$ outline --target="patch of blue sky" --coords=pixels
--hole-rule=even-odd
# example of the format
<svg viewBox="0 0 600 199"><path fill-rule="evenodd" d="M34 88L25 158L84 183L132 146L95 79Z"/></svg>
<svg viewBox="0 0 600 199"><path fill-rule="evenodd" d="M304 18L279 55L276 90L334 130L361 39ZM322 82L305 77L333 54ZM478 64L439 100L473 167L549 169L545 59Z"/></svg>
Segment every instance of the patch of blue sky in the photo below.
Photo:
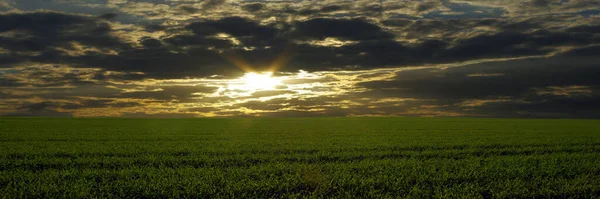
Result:
<svg viewBox="0 0 600 199"><path fill-rule="evenodd" d="M0 76L2 76L4 74L12 74L20 72L16 69L10 68L6 68L4 69L0 68Z"/></svg>
<svg viewBox="0 0 600 199"><path fill-rule="evenodd" d="M588 18L592 16L599 15L600 15L600 10L584 10L586 11L581 11L576 13L584 17Z"/></svg>

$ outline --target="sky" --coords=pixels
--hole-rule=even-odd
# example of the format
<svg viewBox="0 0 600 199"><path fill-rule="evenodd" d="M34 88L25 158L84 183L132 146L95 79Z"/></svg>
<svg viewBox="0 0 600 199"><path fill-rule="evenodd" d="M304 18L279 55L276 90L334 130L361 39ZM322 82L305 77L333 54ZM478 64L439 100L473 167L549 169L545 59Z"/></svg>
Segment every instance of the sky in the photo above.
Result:
<svg viewBox="0 0 600 199"><path fill-rule="evenodd" d="M84 117L254 117L373 116L573 118L600 118L600 1L593 0L254 0L0 0L0 116Z"/></svg>

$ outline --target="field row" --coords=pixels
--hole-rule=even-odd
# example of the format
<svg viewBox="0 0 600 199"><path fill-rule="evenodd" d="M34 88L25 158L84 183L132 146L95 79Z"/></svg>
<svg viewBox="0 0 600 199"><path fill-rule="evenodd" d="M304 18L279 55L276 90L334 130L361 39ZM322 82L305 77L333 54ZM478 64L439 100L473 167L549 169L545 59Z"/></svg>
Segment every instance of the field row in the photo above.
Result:
<svg viewBox="0 0 600 199"><path fill-rule="evenodd" d="M182 166L178 167L147 165L129 168L91 168L47 169L36 171L17 169L9 171L0 171L0 186L4 186L3 193L15 196L20 195L24 197L41 197L67 195L76 197L91 194L98 196L131 197L298 197L357 197L378 198L407 196L418 197L445 197L456 196L476 198L488 196L501 197L562 197L567 196L590 197L600 193L600 167L597 166L598 154L554 154L536 156L473 158L460 160L446 159L431 159L425 160L413 159L363 160L351 162L310 163L294 162L276 162L245 167L200 167Z"/></svg>
<svg viewBox="0 0 600 199"><path fill-rule="evenodd" d="M414 150L398 150L394 151L378 150L362 150L338 152L318 151L298 151L298 153L204 153L177 152L167 153L76 153L35 154L6 154L0 155L0 171L16 169L34 170L84 168L101 168L112 169L136 167L169 167L173 168L182 167L218 167L222 168L233 167L247 167L261 164L276 163L349 163L367 160L406 159L450 159L485 158L499 156L507 157L516 156L563 155L582 155L600 153L600 145L575 145L573 146L551 147L517 147L494 149L451 149L437 150L432 149Z"/></svg>

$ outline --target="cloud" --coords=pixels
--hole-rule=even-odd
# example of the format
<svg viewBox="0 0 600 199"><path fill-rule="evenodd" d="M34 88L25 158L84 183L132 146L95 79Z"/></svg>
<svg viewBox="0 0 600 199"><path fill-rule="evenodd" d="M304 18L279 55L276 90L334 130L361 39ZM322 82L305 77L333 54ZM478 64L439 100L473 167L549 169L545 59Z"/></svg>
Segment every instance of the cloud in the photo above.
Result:
<svg viewBox="0 0 600 199"><path fill-rule="evenodd" d="M534 88L535 91L537 95L545 95L564 96L570 96L585 95L589 95L593 93L593 90L589 87L591 86L580 86L575 85L571 86L549 86L541 88Z"/></svg>
<svg viewBox="0 0 600 199"><path fill-rule="evenodd" d="M431 1L347 1L343 0L305 1L241 1L237 0L171 1L155 0L133 1L33 1L0 2L0 29L0 114L17 114L60 115L68 112L76 116L238 116L411 115L434 116L486 116L595 117L593 103L598 98L597 63L596 57L600 44L599 2L586 0L485 1L481 0ZM274 70L276 77L289 84L273 90L252 92L228 90L228 83L248 71ZM238 91L239 96L227 95ZM553 111L550 106L560 106Z"/></svg>
<svg viewBox="0 0 600 199"><path fill-rule="evenodd" d="M384 89L382 88L398 89L400 90L389 94L405 94L399 97L408 97L442 99L466 99L507 96L521 96L529 93L531 88L550 86L593 85L599 85L600 81L587 74L599 72L596 63L592 60L558 56L553 58L527 59L476 64L442 70L438 69L426 69L400 72L394 81L367 82L363 83L366 87ZM500 76L472 76L473 72L488 74L505 74ZM554 79L556 75L561 75L561 79ZM572 64L575 60L577 65Z"/></svg>
<svg viewBox="0 0 600 199"><path fill-rule="evenodd" d="M66 109L76 109L95 108L102 108L111 107L115 108L134 107L139 106L142 104L135 102L115 102L112 100L82 100L84 101L80 101L77 103L73 103L67 104L60 106L61 108Z"/></svg>
<svg viewBox="0 0 600 199"><path fill-rule="evenodd" d="M265 5L261 3L248 3L243 5L242 4L242 9L249 12L257 12L263 10L265 7Z"/></svg>
<svg viewBox="0 0 600 199"><path fill-rule="evenodd" d="M589 0L572 0L568 1L556 0L540 0L518 1L496 1L474 0L460 0L452 2L476 6L483 6L506 10L508 16L516 17L526 15L547 14L551 13L556 14L561 14L577 12L588 10L598 10L600 5L597 1Z"/></svg>
<svg viewBox="0 0 600 199"><path fill-rule="evenodd" d="M41 103L36 103L24 105L20 107L18 107L16 112L11 112L4 115L6 116L26 116L49 117L72 117L72 114L68 112L60 112L53 109L55 105L49 102L39 102Z"/></svg>
<svg viewBox="0 0 600 199"><path fill-rule="evenodd" d="M119 15L116 13L105 13L107 14L103 14L99 16L98 17L98 18L106 20L110 20L114 19Z"/></svg>
<svg viewBox="0 0 600 199"><path fill-rule="evenodd" d="M227 1L223 0L205 0L203 4L202 5L203 9L207 9L207 10L216 8L217 7L225 3Z"/></svg>
<svg viewBox="0 0 600 199"><path fill-rule="evenodd" d="M7 31L32 31L39 35L37 39L19 39L12 37L4 37L4 47L14 53L25 52L35 52L37 56L23 54L16 56L3 56L9 64L27 61L46 63L66 63L78 67L95 67L110 71L141 72L147 77L162 78L199 77L217 74L239 74L240 60L257 69L265 68L287 52L287 61L281 71L313 70L366 69L382 67L395 67L425 64L448 63L478 59L516 57L553 54L562 46L575 46L598 42L599 38L593 31L595 26L587 25L577 26L562 30L535 30L541 27L532 21L509 22L493 19L469 20L456 20L458 28L452 28L452 21L426 20L402 22L407 39L411 39L412 35L436 35L435 28L443 30L448 36L420 37L413 44L396 40L405 36L395 36L393 28L387 29L381 24L361 18L346 19L318 18L283 24L263 24L244 17L228 17L216 20L203 20L190 23L184 26L166 27L171 35L158 38L144 37L136 43L130 43L116 36L110 25L99 18L57 13L4 14L5 21L28 20L32 23L53 23L51 34L41 37L41 30L36 30L36 26L16 26L14 22L2 27ZM495 31L473 35L461 35L461 30L487 26ZM393 26L399 25L397 20L388 20L381 23ZM63 26L75 31L61 32ZM164 65L168 65L174 70L165 70Z"/></svg>
<svg viewBox="0 0 600 199"><path fill-rule="evenodd" d="M189 5L181 5L177 7L185 12L190 13L190 14L195 13L200 11L201 10L193 6Z"/></svg>
<svg viewBox="0 0 600 199"><path fill-rule="evenodd" d="M220 33L226 33L238 37L249 36L260 37L264 37L266 38L275 36L277 31L273 28L265 26L262 26L253 21L244 18L238 17L229 17L214 21L196 22L188 25L187 28L197 35L206 36L211 36Z"/></svg>
<svg viewBox="0 0 600 199"><path fill-rule="evenodd" d="M372 40L393 39L393 35L382 30L379 26L360 19L343 20L339 19L318 18L300 22L295 24L295 30L292 34L296 35L301 38L319 39L320 40L330 37L334 37L347 40Z"/></svg>
<svg viewBox="0 0 600 199"><path fill-rule="evenodd" d="M192 100L195 96L195 94L203 94L212 93L216 92L217 88L215 87L191 86L172 86L168 87L162 87L148 88L144 91L140 91L128 92L122 93L114 97L126 98L149 99L167 101L173 100L177 100L180 102L186 102Z"/></svg>
<svg viewBox="0 0 600 199"><path fill-rule="evenodd" d="M0 0L0 10L11 10L12 8L7 0Z"/></svg>
<svg viewBox="0 0 600 199"><path fill-rule="evenodd" d="M600 101L600 96L597 89L600 85L600 81L591 74L600 73L600 68L596 59L569 56L572 53L565 53L551 58L537 58L466 65L459 67L444 69L424 69L399 72L394 80L366 82L358 85L371 89L369 92L361 93L361 97L395 97L437 100L436 105L444 107L439 110L462 112L466 114L494 116L517 117L523 116L520 112L527 112L526 116L547 117L599 117L591 111L599 108L591 103ZM472 103L476 101L485 102L480 104L461 108L457 104ZM473 76L472 73L487 74L504 74L502 75L481 75ZM585 112L580 115L576 113L578 111ZM551 108L556 105L561 108ZM580 105L567 105L581 103Z"/></svg>
<svg viewBox="0 0 600 199"><path fill-rule="evenodd" d="M530 1L530 4L534 6L541 7L549 6L551 2L551 0L534 0Z"/></svg>
<svg viewBox="0 0 600 199"><path fill-rule="evenodd" d="M0 87L15 87L25 85L21 83L19 81L15 79L11 79L3 77L0 76Z"/></svg>
<svg viewBox="0 0 600 199"><path fill-rule="evenodd" d="M266 97L276 96L280 95L289 94L293 94L297 92L286 90L274 90L270 91L266 90L268 91L259 91L252 93L251 97L257 98Z"/></svg>
<svg viewBox="0 0 600 199"><path fill-rule="evenodd" d="M427 2L425 2L417 4L415 8L415 9L418 13L429 12L430 12L435 9L441 6L441 2L431 1Z"/></svg>
<svg viewBox="0 0 600 199"><path fill-rule="evenodd" d="M4 14L0 15L0 33L4 33L4 36L0 36L0 47L8 50L14 53L37 52L51 56L52 53L57 54L61 54L59 49L70 50L77 50L80 46L91 47L100 51L108 51L114 49L118 49L128 47L121 40L111 35L111 29L110 25L100 20L93 18L75 15L71 15L52 12L34 12L36 13L12 14ZM30 56L34 59L44 57L42 56ZM20 56L21 60L25 60L24 56Z"/></svg>

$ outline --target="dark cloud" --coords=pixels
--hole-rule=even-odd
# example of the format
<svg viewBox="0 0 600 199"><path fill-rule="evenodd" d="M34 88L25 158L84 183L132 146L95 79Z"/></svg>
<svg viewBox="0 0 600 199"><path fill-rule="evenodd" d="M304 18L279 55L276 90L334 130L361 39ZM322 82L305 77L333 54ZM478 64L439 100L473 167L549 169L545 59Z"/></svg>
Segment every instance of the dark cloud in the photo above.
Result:
<svg viewBox="0 0 600 199"><path fill-rule="evenodd" d="M257 12L263 10L265 7L265 5L261 3L250 3L242 5L242 9L249 12Z"/></svg>
<svg viewBox="0 0 600 199"><path fill-rule="evenodd" d="M90 22L90 20L86 18L75 15L69 15L57 13L49 12L33 12L35 13L17 14L6 14L0 15L0 21L2 21L2 26L0 27L0 31L3 32L13 30L27 30L34 34L38 34L39 35L47 32L51 33L61 31L60 28L75 27L81 24L85 24Z"/></svg>
<svg viewBox="0 0 600 199"><path fill-rule="evenodd" d="M597 113L600 111L600 95L594 95L596 96L582 97L561 97L546 99L541 101L537 101L533 103L516 104L511 107L510 104L503 107L496 107L499 108L505 108L521 110L526 110L527 116L534 117L551 117L562 118L566 117L579 118L600 118L600 114Z"/></svg>
<svg viewBox="0 0 600 199"><path fill-rule="evenodd" d="M295 30L293 34L301 38L318 39L322 40L328 37L334 37L347 40L377 40L394 38L394 35L385 31L379 26L361 19L349 19L347 20L339 19L318 18L296 23L295 25Z"/></svg>
<svg viewBox="0 0 600 199"><path fill-rule="evenodd" d="M197 35L204 36L211 36L220 33L226 33L237 37L250 36L256 37L267 38L273 37L277 34L277 30L271 27L263 26L254 21L240 17L229 17L214 21L196 22L188 25L187 28Z"/></svg>
<svg viewBox="0 0 600 199"><path fill-rule="evenodd" d="M202 8L208 10L217 8L217 7L222 5L226 3L226 0L204 0L204 3L202 4Z"/></svg>
<svg viewBox="0 0 600 199"><path fill-rule="evenodd" d="M486 63L472 65L444 70L434 69L426 69L403 72L399 73L395 81L368 82L363 85L369 88L386 89L398 89L398 92L390 92L389 94L404 97L439 99L477 99L489 97L514 96L522 96L530 93L532 88L554 86L586 85L590 86L600 85L600 81L590 75L600 72L600 66L593 60L586 60L570 57L556 57L548 59L531 59Z"/></svg>
<svg viewBox="0 0 600 199"><path fill-rule="evenodd" d="M7 78L0 76L0 87L16 87L26 85L24 84L19 82L19 80Z"/></svg>
<svg viewBox="0 0 600 199"><path fill-rule="evenodd" d="M380 4L379 3L375 3L373 4L369 4L362 6L361 7L360 11L364 13L363 14L367 16L380 17L382 16L384 11L384 7Z"/></svg>
<svg viewBox="0 0 600 199"><path fill-rule="evenodd" d="M89 84L95 84L94 82L83 79L80 75L85 75L85 73L65 73L49 70L43 71L38 69L32 68L27 69L19 71L25 76L24 78L28 80L29 86L38 87L46 87L67 86L72 85L83 86Z"/></svg>
<svg viewBox="0 0 600 199"><path fill-rule="evenodd" d="M19 110L25 110L35 112L43 110L50 107L54 106L52 103L48 102L40 102L42 103L37 103L24 105L17 108Z"/></svg>
<svg viewBox="0 0 600 199"><path fill-rule="evenodd" d="M16 34L14 37L0 37L0 47L15 51L38 51L51 50L56 47L60 47L68 49L74 49L73 42L77 42L82 45L92 46L97 48L112 49L119 49L126 46L123 42L110 34L111 30L110 24L88 17L50 12L34 12L36 13L12 14L6 14L0 15L0 33L12 31Z"/></svg>
<svg viewBox="0 0 600 199"><path fill-rule="evenodd" d="M144 39L140 41L140 45L141 44L146 48L159 48L163 47L163 45L161 41L156 39L150 38L144 38Z"/></svg>
<svg viewBox="0 0 600 199"><path fill-rule="evenodd" d="M106 81L110 80L117 81L139 80L145 79L146 75L141 74L137 73L123 73L113 74L115 73L107 74L103 73L104 71L103 72L99 72L94 74L92 77L93 80Z"/></svg>
<svg viewBox="0 0 600 199"><path fill-rule="evenodd" d="M201 10L190 5L180 5L182 6L178 6L178 8L185 12L190 14L199 12Z"/></svg>
<svg viewBox="0 0 600 199"><path fill-rule="evenodd" d="M440 6L439 3L435 2L423 2L425 3L421 3L416 6L416 11L420 13L424 12L428 12L434 9L439 6Z"/></svg>
<svg viewBox="0 0 600 199"><path fill-rule="evenodd" d="M156 113L150 114L142 112L125 112L119 117L132 118L188 118L196 116L194 113Z"/></svg>
<svg viewBox="0 0 600 199"><path fill-rule="evenodd" d="M4 53L6 54L0 53L0 68L7 68L11 67L15 64L21 63L28 60L13 52L9 52L11 53ZM0 42L2 40L4 40L0 38Z"/></svg>
<svg viewBox="0 0 600 199"><path fill-rule="evenodd" d="M349 9L345 6L337 5L328 5L330 6L325 6L320 9L321 12L333 12L343 10Z"/></svg>
<svg viewBox="0 0 600 199"><path fill-rule="evenodd" d="M197 107L195 108L190 108L186 109L186 111L191 112L197 112L206 113L210 112L219 111L220 109L213 107Z"/></svg>
<svg viewBox="0 0 600 199"><path fill-rule="evenodd" d="M458 41L457 45L448 51L446 56L460 60L465 60L475 58L511 57L519 56L547 54L553 50L551 49L544 49L539 45L534 45L539 39L528 34L504 32L493 35L482 35L467 39ZM564 41L557 40L557 42L562 42Z"/></svg>
<svg viewBox="0 0 600 199"><path fill-rule="evenodd" d="M213 87L193 86L172 86L170 87L164 87L156 88L155 87L156 91L142 91L130 92L122 93L113 97L124 98L146 99L166 101L173 100L177 100L181 102L188 102L193 98L195 93L204 94L216 92L217 88ZM201 95L197 95L197 97Z"/></svg>
<svg viewBox="0 0 600 199"><path fill-rule="evenodd" d="M168 28L164 26L159 24L148 24L144 26L145 31L150 32L162 31L167 29Z"/></svg>
<svg viewBox="0 0 600 199"><path fill-rule="evenodd" d="M530 6L544 8L548 9L548 7L553 6L562 6L566 3L568 3L568 1L558 0L533 0L529 1Z"/></svg>
<svg viewBox="0 0 600 199"><path fill-rule="evenodd" d="M252 96L253 97L255 98L266 97L274 96L286 94L292 94L297 92L286 90L274 90L270 91L268 90L266 91L258 91L253 93Z"/></svg>
<svg viewBox="0 0 600 199"><path fill-rule="evenodd" d="M103 14L99 16L97 17L101 19L110 20L115 19L118 15L117 13L105 13L107 14Z"/></svg>
<svg viewBox="0 0 600 199"><path fill-rule="evenodd" d="M534 6L548 6L550 4L551 0L532 0L531 3Z"/></svg>
<svg viewBox="0 0 600 199"><path fill-rule="evenodd" d="M591 110L599 110L598 106L592 104L600 102L600 96L596 89L600 86L600 80L593 75L600 73L599 59L582 58L570 56L571 52L551 58L529 59L476 64L442 70L438 69L425 69L400 72L393 81L379 81L362 83L361 85L373 90L366 93L361 93L361 97L392 97L426 99L438 100L439 104L451 106L456 111L476 113L491 116L496 110L507 116L518 116L517 112L529 112L530 116L543 116L545 112L564 113L561 117L574 117L578 111L586 112L580 117L588 117L593 115ZM580 95L548 97L536 93L536 89L549 87L561 88L568 92L574 86L583 86L593 94L585 92ZM507 101L486 104L480 107L467 107L474 110L464 110L468 108L457 108L455 104L468 100L489 100L492 99L507 99ZM596 113L594 117L600 116Z"/></svg>
<svg viewBox="0 0 600 199"><path fill-rule="evenodd" d="M27 116L48 117L72 117L72 114L68 112L60 112L53 109L57 106L55 103L49 102L41 102L37 103L32 103L24 105L21 106L17 108L17 111L5 114L5 116Z"/></svg>
<svg viewBox="0 0 600 199"><path fill-rule="evenodd" d="M542 30L565 31L565 26L556 26L556 24L573 19L570 16L559 15L555 16L537 16L520 19L484 18L456 19L447 19L443 20L437 19L423 19L413 20L400 18L383 20L381 24L396 28L409 38L427 39L433 35L440 39L456 40L457 39L469 39L464 35L469 34L473 36L488 35L503 33L521 33L526 34L538 30ZM567 28L567 32L577 32Z"/></svg>
<svg viewBox="0 0 600 199"><path fill-rule="evenodd" d="M190 46L202 48L208 48L213 47L221 49L227 49L233 47L233 44L229 41L222 39L207 38L203 36L193 35L177 35L164 40L171 47L175 49L183 47L190 47ZM157 40L151 40L158 45L159 41Z"/></svg>
<svg viewBox="0 0 600 199"><path fill-rule="evenodd" d="M250 109L255 110L263 110L272 111L281 109L286 107L286 105L282 104L274 104L269 102L253 101L250 101L236 105L236 107L241 107Z"/></svg>
<svg viewBox="0 0 600 199"><path fill-rule="evenodd" d="M226 67L231 65L221 58L220 55L213 51L199 49L195 48L186 53L177 53L160 47L156 49L138 49L122 52L117 55L109 55L94 53L89 53L85 55L76 57L58 57L78 67L96 67L103 68L110 71L135 72L145 72L145 77L162 78L169 78L203 76L215 74L229 73L228 71L236 70L236 67ZM219 68L216 66L225 66Z"/></svg>
<svg viewBox="0 0 600 199"><path fill-rule="evenodd" d="M581 25L579 26L575 26L567 29L568 32L587 33L596 33L596 34L600 32L600 25Z"/></svg>
<svg viewBox="0 0 600 199"><path fill-rule="evenodd" d="M93 108L104 108L111 107L115 108L134 107L139 106L142 104L135 102L115 102L112 100L82 100L84 101L79 101L79 103L70 103L61 105L60 107L66 109L74 109Z"/></svg>
<svg viewBox="0 0 600 199"><path fill-rule="evenodd" d="M335 117L346 116L350 115L345 112L338 109L338 110L315 111L299 111L293 110L281 111L262 113L255 114L252 116L269 117L281 118L284 117ZM237 115L240 116L248 116L246 115Z"/></svg>
<svg viewBox="0 0 600 199"><path fill-rule="evenodd" d="M517 57L531 55L541 55L548 54L556 50L552 47L567 45L581 46L590 42L594 43L600 41L598 36L592 34L563 32L537 31L528 34L513 32L503 32L492 35L482 35L458 41L454 47L445 52L442 52L442 55L449 58L459 60L466 60L478 58Z"/></svg>
<svg viewBox="0 0 600 199"><path fill-rule="evenodd" d="M561 54L565 56L570 56L588 58L592 58L597 56L600 51L600 45L593 45L595 46L591 46L579 48L569 51Z"/></svg>

